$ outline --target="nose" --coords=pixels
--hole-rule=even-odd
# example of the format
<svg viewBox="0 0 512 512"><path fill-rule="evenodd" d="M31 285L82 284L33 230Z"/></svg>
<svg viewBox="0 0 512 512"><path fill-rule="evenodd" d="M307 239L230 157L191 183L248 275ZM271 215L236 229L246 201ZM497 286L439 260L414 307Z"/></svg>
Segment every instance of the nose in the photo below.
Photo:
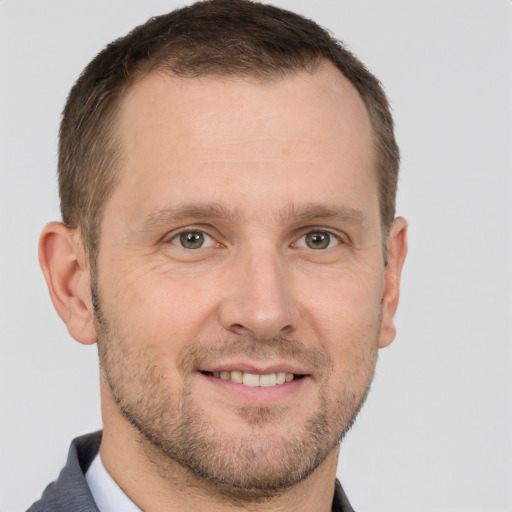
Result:
<svg viewBox="0 0 512 512"><path fill-rule="evenodd" d="M299 317L297 298L294 293L290 269L286 265L274 251L262 252L261 247L247 252L231 262L225 282L229 283L223 291L223 298L220 308L220 320L224 329L239 335L249 335L257 339L270 339L278 335L289 334L296 329Z"/></svg>

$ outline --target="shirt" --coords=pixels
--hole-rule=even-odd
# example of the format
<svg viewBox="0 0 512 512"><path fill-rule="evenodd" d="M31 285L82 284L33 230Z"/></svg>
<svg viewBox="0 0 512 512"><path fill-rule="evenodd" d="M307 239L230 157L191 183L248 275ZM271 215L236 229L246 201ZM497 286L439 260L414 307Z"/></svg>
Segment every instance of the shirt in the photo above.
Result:
<svg viewBox="0 0 512 512"><path fill-rule="evenodd" d="M142 512L128 497L110 475L105 468L102 463L99 453L98 453L85 474L85 478L95 502L100 512Z"/></svg>

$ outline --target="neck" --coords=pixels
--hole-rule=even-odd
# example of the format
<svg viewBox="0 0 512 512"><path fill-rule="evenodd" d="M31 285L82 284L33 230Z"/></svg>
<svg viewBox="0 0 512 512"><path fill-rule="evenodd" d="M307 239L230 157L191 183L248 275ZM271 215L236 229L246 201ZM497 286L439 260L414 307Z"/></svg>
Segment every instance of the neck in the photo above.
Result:
<svg viewBox="0 0 512 512"><path fill-rule="evenodd" d="M333 450L324 462L308 477L293 487L268 496L249 498L245 492L244 498L226 487L222 488L215 484L191 474L188 470L175 461L167 459L131 425L121 415L108 390L102 381L102 409L104 428L100 452L101 458L105 468L130 499L140 508L146 512L154 512L167 509L188 512L206 509L210 512L260 511L273 512L293 510L297 512L315 511L322 512L331 512L338 455L338 449Z"/></svg>

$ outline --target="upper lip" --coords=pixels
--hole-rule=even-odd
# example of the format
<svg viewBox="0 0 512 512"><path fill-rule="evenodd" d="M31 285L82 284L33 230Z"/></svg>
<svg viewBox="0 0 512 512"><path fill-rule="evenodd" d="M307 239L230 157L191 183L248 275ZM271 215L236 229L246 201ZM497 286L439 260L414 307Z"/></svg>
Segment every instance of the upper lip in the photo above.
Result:
<svg viewBox="0 0 512 512"><path fill-rule="evenodd" d="M306 369L295 364L287 362L274 362L271 364L248 362L242 362L225 362L209 365L199 368L200 371L207 372L238 371L251 374L266 375L276 373L288 373L298 375L308 375L310 372Z"/></svg>

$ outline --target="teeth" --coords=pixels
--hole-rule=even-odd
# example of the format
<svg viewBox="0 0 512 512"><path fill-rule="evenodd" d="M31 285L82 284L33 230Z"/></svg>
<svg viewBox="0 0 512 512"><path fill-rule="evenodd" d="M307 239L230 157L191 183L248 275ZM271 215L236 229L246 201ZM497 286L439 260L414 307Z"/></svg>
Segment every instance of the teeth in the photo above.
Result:
<svg viewBox="0 0 512 512"><path fill-rule="evenodd" d="M214 377L224 380L230 380L236 383L242 383L247 386L254 387L270 387L283 384L286 382L290 382L294 379L294 375L290 373L281 372L263 375L253 374L247 372L235 371L222 371L220 372L213 372Z"/></svg>
<svg viewBox="0 0 512 512"><path fill-rule="evenodd" d="M232 371L231 374L231 380L236 383L242 383L243 381L243 372L237 371Z"/></svg>
<svg viewBox="0 0 512 512"><path fill-rule="evenodd" d="M259 380L260 382L260 386L265 387L270 387L276 385L277 381L277 376L274 372L273 374L265 375L261 375Z"/></svg>
<svg viewBox="0 0 512 512"><path fill-rule="evenodd" d="M255 374L245 373L244 372L243 379L243 384L247 386L255 387L260 385L260 376Z"/></svg>

